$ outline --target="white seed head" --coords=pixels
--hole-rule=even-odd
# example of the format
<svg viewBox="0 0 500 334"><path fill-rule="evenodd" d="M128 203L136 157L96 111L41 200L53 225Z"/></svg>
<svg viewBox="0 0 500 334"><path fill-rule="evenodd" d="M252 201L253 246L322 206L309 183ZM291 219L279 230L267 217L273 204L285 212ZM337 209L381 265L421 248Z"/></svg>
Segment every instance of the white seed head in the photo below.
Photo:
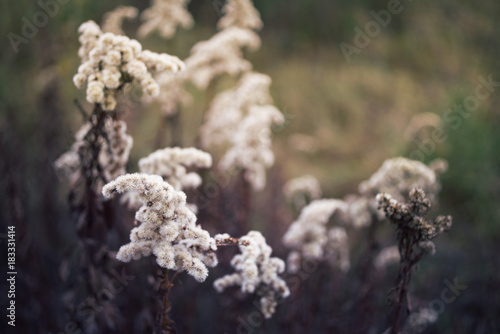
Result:
<svg viewBox="0 0 500 334"><path fill-rule="evenodd" d="M298 265L303 258L311 258L319 260L324 259L328 259L339 266L343 270L349 270L349 264L347 236L342 228L335 227L328 232L327 225L330 219L334 214L338 213L342 215L346 213L348 207L346 203L342 201L334 199L321 199L312 202L303 208L297 220L291 224L288 230L283 237L283 244L292 250L287 261L289 265L289 271L299 269Z"/></svg>
<svg viewBox="0 0 500 334"><path fill-rule="evenodd" d="M189 0L152 0L151 7L147 8L141 15L141 20L145 22L139 27L138 34L140 37L144 37L157 30L160 36L167 39L171 38L175 35L177 26L180 26L185 29L189 29L194 25L194 21L192 17L186 9Z"/></svg>
<svg viewBox="0 0 500 334"><path fill-rule="evenodd" d="M146 50L142 50L140 43L127 37L109 32L103 33L94 21L88 21L79 27L81 46L78 53L82 59L82 64L73 79L76 86L80 89L87 81L87 100L91 103L99 103L104 110L110 111L116 109L116 102L115 95L121 86L131 82L138 84L142 89L145 96L151 97L159 95L159 86L152 75L164 72L176 72L184 68L183 62L176 57L165 54L159 54Z"/></svg>
<svg viewBox="0 0 500 334"><path fill-rule="evenodd" d="M261 233L257 231L251 231L247 234L239 239L239 248L241 253L234 256L231 262L231 266L235 269L235 273L225 276L214 281L214 287L218 292L222 292L225 288L237 285L241 286L241 291L245 293L252 293L257 292L265 294L265 298L261 299L261 310L267 318L271 317L275 310L277 304L277 300L288 297L290 293L285 281L279 275L285 271L285 263L280 259L275 257L271 258L272 249L267 244ZM230 238L228 234L216 235L216 239L220 241Z"/></svg>
<svg viewBox="0 0 500 334"><path fill-rule="evenodd" d="M272 99L269 92L271 80L267 75L252 72L244 75L238 83L237 87L224 92L216 96L208 112L205 123L201 129L201 137L203 146L213 149L226 149L225 154L221 159L218 167L225 171L238 168L244 171L244 176L254 189L259 190L266 185L266 169L274 164L274 155L271 148L271 126L284 124L284 118L281 112L272 105Z"/></svg>
<svg viewBox="0 0 500 334"><path fill-rule="evenodd" d="M262 28L263 24L260 18L259 12L255 8L251 0L228 0L222 10L223 15L218 24L218 29L225 29L231 27L237 27L247 29L252 29L259 30Z"/></svg>
<svg viewBox="0 0 500 334"><path fill-rule="evenodd" d="M130 243L121 247L117 255L118 260L129 262L154 253L158 265L164 268L186 272L200 282L204 281L208 275L207 266L214 266L218 263L214 252L216 248L215 241L200 225L196 225L196 216L186 206L186 196L182 191L177 191L159 175L137 174L128 174L119 177L114 181L107 184L103 189L103 195L108 198L120 193L132 191L138 194L139 199L143 205L136 213L136 220L141 224L132 230L130 236Z"/></svg>
<svg viewBox="0 0 500 334"><path fill-rule="evenodd" d="M200 89L206 89L211 82L222 75L227 74L234 77L242 73L250 71L252 67L251 63L243 58L243 49L247 49L254 51L260 47L260 40L257 34L250 30L233 27L224 30L213 36L210 40L200 42L194 45L191 51L191 55L185 60L186 64L186 77Z"/></svg>
<svg viewBox="0 0 500 334"><path fill-rule="evenodd" d="M294 204L300 208L304 206L309 201L314 200L320 198L322 194L320 185L318 180L314 176L310 175L306 175L289 180L284 186L283 189L285 196L289 202Z"/></svg>

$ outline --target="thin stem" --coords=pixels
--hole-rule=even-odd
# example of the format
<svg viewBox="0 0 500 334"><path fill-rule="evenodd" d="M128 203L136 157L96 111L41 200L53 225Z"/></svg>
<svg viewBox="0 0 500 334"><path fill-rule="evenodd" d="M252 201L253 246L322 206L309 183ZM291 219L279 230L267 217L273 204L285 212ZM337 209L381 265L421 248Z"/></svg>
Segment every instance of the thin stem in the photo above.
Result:
<svg viewBox="0 0 500 334"><path fill-rule="evenodd" d="M398 286L398 292L399 292L397 301L395 314L394 321L393 325L391 329L391 334L397 334L399 329L401 314L405 300L407 305L407 311L408 309L408 295L407 291L410 278L411 274L411 270L414 264L411 260L412 250L414 241L410 231L409 233L404 233L407 235L400 239L401 259L400 263L399 278L400 282Z"/></svg>
<svg viewBox="0 0 500 334"><path fill-rule="evenodd" d="M171 326L175 324L173 320L169 317L169 313L171 309L171 303L169 297L171 290L174 285L173 283L175 280L179 272L177 270L169 281L169 271L167 268L165 271L164 283L163 287L164 291L163 305L162 324L162 331L166 333L176 333L175 327Z"/></svg>

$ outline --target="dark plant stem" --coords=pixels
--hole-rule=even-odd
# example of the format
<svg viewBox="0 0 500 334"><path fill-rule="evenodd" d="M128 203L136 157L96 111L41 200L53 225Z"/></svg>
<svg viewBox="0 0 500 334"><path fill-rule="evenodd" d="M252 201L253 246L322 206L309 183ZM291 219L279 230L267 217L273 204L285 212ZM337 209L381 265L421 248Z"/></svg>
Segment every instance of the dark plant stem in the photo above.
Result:
<svg viewBox="0 0 500 334"><path fill-rule="evenodd" d="M112 210L112 203L102 203L99 186L107 182L103 168L99 161L99 156L103 147L103 141L108 142L108 150L111 146L105 126L108 118L112 117L116 119L118 113L104 111L99 104L95 104L92 112L88 117L83 108L77 104L78 109L90 124L90 128L83 138L83 143L78 151L80 166L80 180L73 184L69 196L70 209L76 223L76 230L79 241L79 246L71 249L79 254L76 266L80 272L78 276L79 284L74 286L75 294L80 293L87 295L96 295L108 279L113 265L108 261L110 254L108 250L108 237L114 225L114 210ZM95 321L100 328L112 328L119 320L119 316L114 319L102 313L95 317ZM74 314L74 320L78 321L78 316ZM64 260L69 262L70 258ZM83 286L86 289L80 290Z"/></svg>
<svg viewBox="0 0 500 334"><path fill-rule="evenodd" d="M397 291L397 299L395 307L394 320L391 330L391 334L397 334L401 324L401 316L403 309L403 305L406 304L406 313L409 313L408 296L408 286L410 281L412 269L416 261L412 260L412 251L415 240L412 236L411 231L400 231L399 246L401 256L399 269Z"/></svg>
<svg viewBox="0 0 500 334"><path fill-rule="evenodd" d="M166 269L162 287L163 293L163 308L161 318L161 325L162 333L176 333L175 322L169 317L169 313L171 310L171 303L169 298L171 290L174 285L174 282L178 274L177 270L170 280L169 278L169 271L170 270Z"/></svg>

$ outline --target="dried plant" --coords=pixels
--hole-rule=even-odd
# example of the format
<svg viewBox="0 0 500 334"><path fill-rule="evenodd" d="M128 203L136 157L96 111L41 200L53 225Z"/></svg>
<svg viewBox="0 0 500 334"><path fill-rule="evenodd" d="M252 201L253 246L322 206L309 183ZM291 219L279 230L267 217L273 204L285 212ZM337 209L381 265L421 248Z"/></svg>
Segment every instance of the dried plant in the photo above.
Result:
<svg viewBox="0 0 500 334"><path fill-rule="evenodd" d="M450 228L452 224L452 220L451 216L439 216L431 221L426 218L431 206L431 201L426 197L426 193L420 188L414 188L409 192L409 202L400 202L388 194L382 193L377 196L377 200L381 209L383 209L387 217L396 228L400 261L398 278L398 282L393 292L393 299L395 308L391 333L398 333L401 323L401 315L405 306L407 314L410 310L408 292L408 286L415 266L425 254L433 254L435 251L435 245L431 240Z"/></svg>
<svg viewBox="0 0 500 334"><path fill-rule="evenodd" d="M229 27L237 27L245 29L249 29L260 30L263 25L258 12L253 5L252 0L228 0L222 9L223 17L219 20L218 25L218 29L225 29Z"/></svg>
<svg viewBox="0 0 500 334"><path fill-rule="evenodd" d="M122 24L125 19L135 19L138 14L137 8L130 6L120 6L107 13L103 16L102 31L112 33L116 35L124 35L124 31L122 29Z"/></svg>
<svg viewBox="0 0 500 334"><path fill-rule="evenodd" d="M237 272L224 276L214 281L214 287L219 292L223 292L226 288L237 285L241 286L241 291L245 293L255 293L261 296L260 301L260 307L262 312L266 318L270 318L275 312L278 301L289 296L290 292L285 281L278 276L285 271L285 263L281 259L274 257L270 257L272 250L267 244L265 239L259 231L250 231L248 234L240 238L238 243L241 254L235 255L231 261L231 265ZM232 239L228 234L222 234L214 236L218 242L223 244Z"/></svg>
<svg viewBox="0 0 500 334"><path fill-rule="evenodd" d="M69 178L72 189L70 197L84 256L78 264L85 272L82 278L92 294L108 280L113 264L107 238L110 230L121 228L115 224L117 208L108 200L121 193L135 211L134 227L130 232L130 242L120 247L115 257L123 263L152 255L163 272L159 290L163 296L156 332L175 332L176 325L171 317L171 292L180 272L185 272L199 283L206 281L210 268L218 265L217 248L224 246L238 246L240 252L229 262L235 272L214 280L213 286L219 293L232 286L239 286L242 293L259 295L260 309L265 318L271 318L280 302L292 293L281 274L298 275L304 260L329 262L328 271L320 271L314 282L319 292L330 282L321 282L335 267L337 276L361 274L356 281L357 295L341 307L363 319L372 304L358 314L359 305L374 296L374 283L368 279L392 263L399 262L397 285L392 292L394 307L389 331L396 333L403 327L413 331L415 323L431 323L436 319L426 310L412 313L405 322L404 313L409 314L408 288L414 267L424 255L436 252L432 240L451 226L451 216L440 216L432 221L426 218L431 202L436 203L440 186L438 175L448 168L442 160L429 165L403 158L387 159L380 169L359 186L359 191L342 199L321 199L322 193L318 180L310 175L290 180L283 188L286 197L300 213L283 236L282 243L289 250L286 273L284 260L271 256L272 250L260 232L252 230L238 240L225 233L211 237L209 232L199 225L196 206L189 204L183 191L200 187L204 178L193 169L212 167L212 155L195 148L181 148L181 135L171 139L180 146L160 149L139 161L139 174L126 174L126 168L133 140L126 132L127 127L117 105L117 96L133 86L139 86L145 101L159 103L161 113L173 129L180 129L180 108L192 99L184 86L188 80L206 91L206 113L197 144L219 156L217 169L231 176L236 170L240 179L223 191L239 199L238 205L226 204L216 218L238 225L246 233L250 204L250 188L261 191L267 184L266 173L275 160L271 142L272 126L285 124L284 115L274 106L270 91L271 77L252 71L252 64L244 58L244 51L259 49L261 41L255 31L263 27L260 17L251 0L227 0L218 27L220 31L210 39L194 45L185 64L175 56L143 50L140 42L121 35L123 19L137 17L137 10L132 7L119 7L105 16L102 30L93 20L82 24L79 29L81 46L78 52L82 62L73 80L78 89L86 86L86 100L94 106L90 116L78 105L87 122L77 133L71 149L56 161L56 167ZM174 37L178 25L189 29L194 21L186 9L187 0L153 0L151 6L142 13L143 24L137 34L143 37L157 30L164 39ZM352 271L348 228L366 232L366 250ZM387 218L396 228L398 245L380 250L376 231ZM86 332L97 332L100 328L113 327L120 319L119 309L113 303ZM233 77L235 85L217 94L217 81L224 76ZM332 302L326 297L311 304L324 305ZM313 144L310 140L300 150L312 150ZM334 275L336 285L340 280Z"/></svg>
<svg viewBox="0 0 500 334"><path fill-rule="evenodd" d="M287 260L288 270L293 273L298 271L303 258L309 258L319 260L328 259L334 264L339 266L343 271L347 271L350 267L349 256L349 251L346 231L341 227L334 227L329 231L327 225L330 219L335 213L344 214L347 209L346 203L342 201L333 199L322 199L313 201L301 211L300 215L296 221L292 223L283 238L283 244L292 250L289 255Z"/></svg>
<svg viewBox="0 0 500 334"><path fill-rule="evenodd" d="M310 175L306 175L289 180L284 186L283 191L288 202L290 202L295 208L300 209L304 206L308 204L313 200L319 199L322 195L321 187L318 180L314 176Z"/></svg>
<svg viewBox="0 0 500 334"><path fill-rule="evenodd" d="M223 149L225 152L219 163L219 168L224 171L238 169L243 170L246 181L250 183L254 189L259 190L265 186L266 171L274 162L274 155L271 149L271 125L276 124L283 124L284 118L280 111L274 106L269 91L271 80L267 75L252 72L244 75L240 80L236 88L225 91L216 96L206 117L206 121L201 130L202 146L213 149Z"/></svg>
<svg viewBox="0 0 500 334"><path fill-rule="evenodd" d="M140 225L132 230L130 237L131 242L121 247L117 255L119 261L128 262L152 254L156 256L156 261L160 267L177 271L186 271L199 282L204 281L208 275L207 266L214 266L218 263L214 252L217 248L214 239L196 223L196 216L186 206L186 197L184 193L176 190L159 176L143 174L128 174L119 177L114 181L106 185L103 189L104 196L110 198L119 193L130 191L137 192L143 205L136 213L135 219Z"/></svg>
<svg viewBox="0 0 500 334"><path fill-rule="evenodd" d="M186 9L189 0L151 0L151 6L144 11L141 15L141 19L145 22L139 27L138 34L141 37L145 37L155 31L158 31L161 37L168 39L173 37L175 35L177 26L181 26L185 29L190 29L194 24L193 18Z"/></svg>
<svg viewBox="0 0 500 334"><path fill-rule="evenodd" d="M79 50L79 55L82 59L82 63L73 79L76 86L80 89L87 82L87 101L91 103L97 103L101 105L103 110L109 111L116 109L116 94L126 83L136 83L141 87L144 95L152 97L159 95L159 86L153 77L153 74L164 72L176 72L184 68L184 63L174 56L155 53L148 50L142 50L142 46L138 41L129 39L128 37L111 33L103 33L97 24L91 20L82 24L79 29L81 46Z"/></svg>
<svg viewBox="0 0 500 334"><path fill-rule="evenodd" d="M179 272L185 271L199 282L205 281L208 275L207 266L214 267L217 263L215 239L211 238L209 233L196 224L197 219L193 212L186 207L186 195L182 191L177 191L159 176L143 174L127 174L106 185L103 189L104 197L111 198L117 194L132 191L138 193L143 206L136 212L135 219L139 226L132 230L130 236L130 243L122 246L117 254L117 259L123 262L127 262L151 255L155 255L157 264L165 270L163 285L164 303L162 313L160 317L163 331L168 332L174 331L173 323L168 314L171 307L169 296L174 280ZM169 274L172 269L176 272L170 280Z"/></svg>
<svg viewBox="0 0 500 334"><path fill-rule="evenodd" d="M232 27L227 29L222 30L207 41L203 41L195 44L191 50L191 55L185 60L186 64L186 76L200 89L207 89L209 85L220 77L225 74L234 77L242 73L249 72L252 68L251 63L243 58L243 49L254 51L260 47L260 39L257 34L251 30Z"/></svg>
<svg viewBox="0 0 500 334"><path fill-rule="evenodd" d="M86 122L76 134L76 140L71 149L56 161L55 166L70 180L71 188L69 199L71 212L76 222L80 246L73 249L79 260L76 265L82 272L80 278L85 284L77 285L87 291L72 290L67 299L72 318L78 321L78 310L74 309L75 299L82 293L95 296L110 280L110 274L115 266L110 260L113 255L109 247L109 239L121 231L121 226L114 225L116 214L113 209L113 202L102 202L101 191L103 185L124 174L132 143L132 138L126 134L126 123L120 119L121 114L117 107L116 96L130 84L140 84L145 95L153 96L158 93L158 85L152 75L166 71L178 71L184 67L183 63L176 57L143 50L140 43L125 36L103 33L95 22L89 21L82 24L79 29L81 46L78 53L83 62L73 80L76 86L81 89L87 82L87 101L93 103L93 112L88 116L83 107L76 103ZM121 318L116 305L107 304L105 311L100 313L96 321L83 328L86 332L93 333L99 328L113 328ZM73 255L71 253L61 266L61 272L67 272L66 264Z"/></svg>
<svg viewBox="0 0 500 334"><path fill-rule="evenodd" d="M145 158L140 159L139 164L139 169L141 173L160 176L172 186L175 190L180 191L187 189L193 189L199 187L203 181L197 172L188 172L186 168L208 168L212 166L212 157L207 153L194 148L183 148L175 147L173 148L167 148L155 151ZM136 208L140 207L140 201L136 192L129 192L125 198L131 208ZM197 209L195 204L188 204L189 208L196 213Z"/></svg>

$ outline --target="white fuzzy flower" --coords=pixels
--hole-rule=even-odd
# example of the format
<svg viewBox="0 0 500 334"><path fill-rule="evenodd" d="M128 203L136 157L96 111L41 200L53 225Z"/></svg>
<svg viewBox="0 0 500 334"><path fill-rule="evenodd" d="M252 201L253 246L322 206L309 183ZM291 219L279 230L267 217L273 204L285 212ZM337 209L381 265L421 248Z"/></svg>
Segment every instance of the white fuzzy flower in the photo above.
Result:
<svg viewBox="0 0 500 334"><path fill-rule="evenodd" d="M139 160L139 169L141 173L156 175L160 175L166 181L176 190L193 189L199 187L202 181L201 177L196 172L188 172L188 168L208 168L212 166L212 157L207 153L195 148L183 148L176 147L157 150L146 157ZM139 205L137 196L130 192L125 198L131 208L135 208ZM197 208L194 204L190 204L190 209L196 212Z"/></svg>
<svg viewBox="0 0 500 334"><path fill-rule="evenodd" d="M399 200L403 200L413 188L418 187L423 189L431 201L434 202L440 189L440 185L438 181L436 173L430 168L421 162L401 157L386 160L377 172L372 175L369 180L365 181L360 184L359 190L361 194L373 198L379 193L387 193Z"/></svg>
<svg viewBox="0 0 500 334"><path fill-rule="evenodd" d="M322 194L320 185L318 180L313 176L309 175L305 175L300 177L289 180L284 186L283 191L288 201L295 204L299 208L303 207L309 201L314 200L320 198Z"/></svg>
<svg viewBox="0 0 500 334"><path fill-rule="evenodd" d="M110 111L116 108L115 94L122 85L132 82L140 85L145 96L155 96L159 94L159 85L152 76L157 73L168 72L176 72L184 68L184 64L176 57L165 54L159 54L146 50L142 50L140 43L125 36L117 35L109 32L103 33L94 21L90 21L81 25L79 29L81 46L79 52L83 62L73 80L76 86L80 89L87 80L87 100L91 103L99 103L104 110Z"/></svg>
<svg viewBox="0 0 500 334"><path fill-rule="evenodd" d="M133 19L137 17L138 13L137 8L130 6L120 6L105 14L103 18L102 27L103 32L110 32L117 35L123 35L124 33L122 29L122 24L125 19Z"/></svg>
<svg viewBox="0 0 500 334"><path fill-rule="evenodd" d="M250 71L252 67L251 63L243 58L243 49L254 51L260 47L260 39L257 34L250 30L233 27L224 30L216 34L209 41L203 41L195 44L191 50L191 55L185 60L186 66L186 77L196 85L200 89L206 89L209 84L214 80L224 74L232 76L236 76L242 73Z"/></svg>
<svg viewBox="0 0 500 334"><path fill-rule="evenodd" d="M319 260L324 259L329 259L343 270L349 270L349 265L347 236L342 228L334 227L329 233L327 227L328 221L337 212L343 216L348 208L347 204L343 201L332 199L313 200L310 204L303 208L297 220L291 224L288 230L283 237L283 243L292 250L287 261L289 264L289 271L299 269L299 264L302 258L311 258Z"/></svg>
<svg viewBox="0 0 500 334"><path fill-rule="evenodd" d="M278 300L288 297L290 293L285 281L277 275L284 272L285 268L285 263L280 259L275 257L271 258L272 249L267 244L261 233L257 231L250 231L247 235L239 238L239 247L241 254L235 255L231 261L231 266L235 269L235 273L225 276L214 281L214 287L218 292L222 292L228 287L237 285L241 286L241 291L245 293L252 293L256 292L263 296L260 301L261 309L266 318L270 318L274 312ZM225 234L214 237L219 241L228 239L230 235Z"/></svg>
<svg viewBox="0 0 500 334"><path fill-rule="evenodd" d="M152 99L149 99L148 102L154 102L158 105L161 112L166 116L171 116L177 113L182 105L188 105L193 101L191 96L184 87L185 79L184 71L174 73L164 72L157 76L156 79L160 87L161 94Z"/></svg>
<svg viewBox="0 0 500 334"><path fill-rule="evenodd" d="M141 14L141 19L145 22L139 27L138 34L139 36L144 37L157 30L162 37L167 39L172 38L175 34L177 26L180 26L185 29L189 29L193 26L194 22L192 17L186 9L189 0L152 0L152 5Z"/></svg>
<svg viewBox="0 0 500 334"><path fill-rule="evenodd" d="M343 217L345 217L345 224L353 227L357 229L365 227L370 225L372 221L372 208L370 205L373 201L363 196L350 195L345 198L348 208L347 215Z"/></svg>
<svg viewBox="0 0 500 334"><path fill-rule="evenodd" d="M126 133L127 127L125 121L115 121L110 118L105 120L104 129L108 139L101 138L98 142L100 148L98 158L99 165L103 176L105 180L110 181L121 175L125 174L125 167L129 158L129 154L133 144L133 138ZM90 123L86 123L77 132L75 136L75 141L70 150L61 156L55 163L55 167L60 171L74 184L82 178L82 162L80 156L86 157L89 149L87 140L85 139L92 127ZM101 180L97 175L93 175L94 179ZM102 183L98 183L98 188L103 187Z"/></svg>
<svg viewBox="0 0 500 334"><path fill-rule="evenodd" d="M131 242L121 247L117 255L118 260L125 262L154 254L158 265L164 268L186 272L200 282L204 281L208 275L207 265L212 267L217 264L217 259L214 253L216 246L215 240L196 223L197 218L186 206L186 196L182 191L177 191L158 175L136 174L128 174L119 177L114 181L106 185L103 189L104 196L109 198L121 193L132 191L138 194L139 198L143 205L136 213L136 220L141 223L131 231L130 238Z"/></svg>
<svg viewBox="0 0 500 334"><path fill-rule="evenodd" d="M246 180L251 184L254 189L261 190L266 184L266 171L274 162L274 155L271 149L271 125L284 124L284 118L280 111L272 105L272 99L269 93L269 87L272 80L266 75L250 72L241 78L236 88L223 92L215 98L206 117L206 121L201 130L202 145L213 149L222 148L227 149L218 166L223 170L230 170L238 167L244 171Z"/></svg>
<svg viewBox="0 0 500 334"><path fill-rule="evenodd" d="M260 18L259 12L255 8L251 0L228 0L222 10L224 16L219 20L218 25L218 29L225 29L229 27L237 27L247 29L253 29L258 30L262 28L263 24Z"/></svg>
<svg viewBox="0 0 500 334"><path fill-rule="evenodd" d="M350 268L350 254L349 250L348 237L346 232L344 228L340 227L332 227L328 232L328 239L325 246L325 251L326 257L330 264L337 267L344 272L347 272Z"/></svg>
<svg viewBox="0 0 500 334"><path fill-rule="evenodd" d="M418 161L411 160L403 157L399 157L385 160L379 170L372 175L369 180L362 182L359 187L359 191L361 195L368 199L369 210L380 220L384 219L385 215L378 207L375 197L380 193L384 193L389 194L398 201L402 201L407 198L411 190L417 187L423 189L431 202L435 202L441 187L438 177L439 173L439 168L435 170Z"/></svg>

